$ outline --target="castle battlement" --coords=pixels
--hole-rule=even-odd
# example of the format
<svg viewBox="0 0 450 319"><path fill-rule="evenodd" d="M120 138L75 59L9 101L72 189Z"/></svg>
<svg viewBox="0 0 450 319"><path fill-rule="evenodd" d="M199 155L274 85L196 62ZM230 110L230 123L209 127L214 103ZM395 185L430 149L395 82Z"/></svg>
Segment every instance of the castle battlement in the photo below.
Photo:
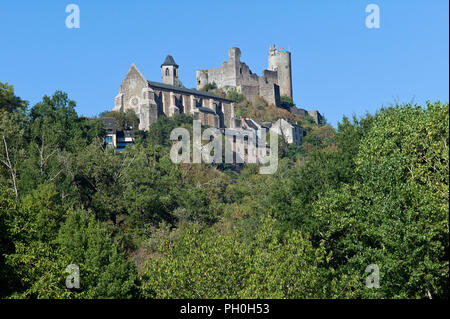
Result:
<svg viewBox="0 0 450 319"><path fill-rule="evenodd" d="M225 89L229 87L237 88L247 99L254 100L258 97L263 97L268 103L280 106L280 96L285 95L292 98L291 54L290 51L278 50L274 44L269 48L268 61L268 69L262 71L262 75L259 76L252 72L246 63L241 62L241 50L236 47L231 48L228 53L228 61L223 62L221 66L215 69L200 70L196 70L197 89L200 89L206 85L214 83L220 88Z"/></svg>

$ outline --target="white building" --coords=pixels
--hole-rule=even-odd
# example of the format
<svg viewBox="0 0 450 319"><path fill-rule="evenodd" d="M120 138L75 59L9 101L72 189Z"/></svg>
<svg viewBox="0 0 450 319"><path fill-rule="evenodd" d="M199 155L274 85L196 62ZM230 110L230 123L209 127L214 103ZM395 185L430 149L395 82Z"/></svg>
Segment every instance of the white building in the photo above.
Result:
<svg viewBox="0 0 450 319"><path fill-rule="evenodd" d="M287 143L294 143L297 145L301 145L303 134L303 129L298 125L286 119L281 118L271 125L270 130L271 131L281 136L285 139Z"/></svg>

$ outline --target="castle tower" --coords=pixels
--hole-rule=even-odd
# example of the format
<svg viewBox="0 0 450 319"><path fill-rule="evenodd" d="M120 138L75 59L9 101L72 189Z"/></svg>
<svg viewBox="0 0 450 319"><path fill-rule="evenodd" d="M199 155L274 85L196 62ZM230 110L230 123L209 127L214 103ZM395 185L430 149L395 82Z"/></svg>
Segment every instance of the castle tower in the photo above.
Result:
<svg viewBox="0 0 450 319"><path fill-rule="evenodd" d="M240 80L239 74L240 76L240 67L241 63L240 62L241 54L241 50L237 47L232 47L228 52L228 59L229 57L228 64L230 69L228 70L232 71L233 76L230 84L235 87L240 85L241 84L239 78Z"/></svg>
<svg viewBox="0 0 450 319"><path fill-rule="evenodd" d="M232 61L233 63L238 64L240 61L241 54L241 50L237 47L232 47L228 52L229 61Z"/></svg>
<svg viewBox="0 0 450 319"><path fill-rule="evenodd" d="M167 55L165 60L163 64L161 65L162 79L162 83L177 86L179 86L178 73L178 66L171 55Z"/></svg>
<svg viewBox="0 0 450 319"><path fill-rule="evenodd" d="M271 45L269 50L268 61L268 69L273 71L277 71L278 75L278 84L280 88L280 95L286 95L292 99L292 85L291 62L291 52L282 50L278 51L275 45Z"/></svg>

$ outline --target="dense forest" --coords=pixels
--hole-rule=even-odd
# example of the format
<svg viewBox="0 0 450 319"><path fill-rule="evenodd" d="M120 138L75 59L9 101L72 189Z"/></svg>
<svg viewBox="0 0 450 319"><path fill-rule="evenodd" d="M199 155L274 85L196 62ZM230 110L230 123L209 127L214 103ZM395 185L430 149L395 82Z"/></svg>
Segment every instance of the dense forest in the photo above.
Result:
<svg viewBox="0 0 450 319"><path fill-rule="evenodd" d="M423 106L406 104L381 108L374 114L342 119L336 129L325 123L316 124L308 118L297 119L306 132L301 147L280 142L278 171L272 175L261 175L256 164L236 168L231 165L175 164L170 160L170 131L176 127L192 128L192 118L183 114L168 118L161 118L146 132L138 132L134 145L119 153L104 146L105 131L102 119L77 116L74 102L65 93L57 91L33 106L15 94L12 85L0 83L0 298L449 298L449 103L430 102ZM278 116L290 116L289 112L261 103L254 105L237 95L238 115L270 120ZM66 289L66 266L77 264L80 270L80 289ZM379 269L379 288L368 288L366 282L368 265L377 265ZM119 120L134 121L128 114Z"/></svg>

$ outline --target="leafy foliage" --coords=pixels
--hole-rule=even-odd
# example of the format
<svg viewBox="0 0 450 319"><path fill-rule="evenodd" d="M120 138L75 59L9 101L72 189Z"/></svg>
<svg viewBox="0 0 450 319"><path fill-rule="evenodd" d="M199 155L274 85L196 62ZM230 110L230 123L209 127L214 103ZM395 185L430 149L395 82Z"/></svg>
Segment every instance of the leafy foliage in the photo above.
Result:
<svg viewBox="0 0 450 319"><path fill-rule="evenodd" d="M139 126L139 120L135 113L132 109L129 109L124 112L111 111L107 111L100 114L100 117L110 117L114 118L115 125L117 130L121 131L124 130L128 130L137 129Z"/></svg>
<svg viewBox="0 0 450 319"><path fill-rule="evenodd" d="M350 290L338 292L335 288L336 280L329 281L318 265L326 264L328 257L323 247L313 248L310 242L297 232L293 232L280 239L281 234L275 228L276 221L270 217L263 219L261 227L250 244L242 242L236 232L219 233L213 228L192 227L185 229L177 242L173 245L162 244L164 257L152 259L143 277L145 283L143 287L144 296L154 298L314 298L323 297L330 293L343 297L352 295Z"/></svg>
<svg viewBox="0 0 450 319"><path fill-rule="evenodd" d="M295 105L292 99L289 97L285 95L284 95L280 97L280 103L281 101L280 107L287 110L290 110L291 107L295 106Z"/></svg>
<svg viewBox="0 0 450 319"><path fill-rule="evenodd" d="M32 107L14 93L12 86L0 83L0 297L5 298L448 298L449 105L437 102L425 106L399 105L382 109L375 114L343 119L336 130L328 125L317 125L306 117L298 118L261 100L250 103L234 93L240 115L266 120L282 117L299 122L306 134L300 147L279 141L280 155L277 172L272 175L259 175L256 164L243 166L194 164L175 165L169 158L171 129L182 126L192 133L192 117L182 114L168 118L162 117L146 132L138 132L134 145L119 153L103 146L105 132L101 118L87 119L77 115L74 102L65 93L57 91ZM81 288L73 291L65 287L66 267L71 264L79 265ZM370 289L365 286L366 266L376 263L380 270L380 289ZM131 113L101 114L114 117L121 128L138 126L136 115ZM215 94L223 96L228 93L215 89Z"/></svg>

